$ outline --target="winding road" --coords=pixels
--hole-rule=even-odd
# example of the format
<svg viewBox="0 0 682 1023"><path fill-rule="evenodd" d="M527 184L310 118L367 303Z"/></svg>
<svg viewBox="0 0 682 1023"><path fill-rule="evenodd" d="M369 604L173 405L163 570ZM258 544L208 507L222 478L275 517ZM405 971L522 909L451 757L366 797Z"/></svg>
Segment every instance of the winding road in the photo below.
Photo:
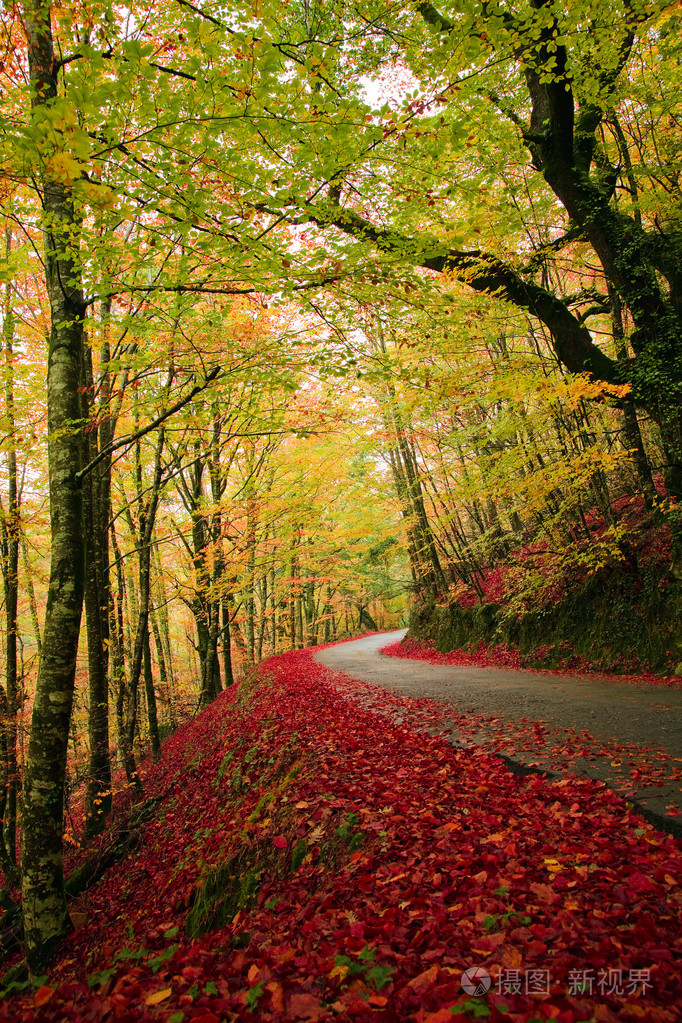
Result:
<svg viewBox="0 0 682 1023"><path fill-rule="evenodd" d="M405 636L405 630L365 637L325 649L314 656L320 664L372 685L393 691L397 695L434 700L466 719L466 727L449 718L450 741L459 746L479 745L501 756L518 774L537 769L557 774L567 770L604 781L634 803L645 818L668 832L682 838L682 816L674 816L676 809L682 814L682 690L627 681L565 675L551 672L529 672L471 666L444 666L381 655L380 649Z"/></svg>

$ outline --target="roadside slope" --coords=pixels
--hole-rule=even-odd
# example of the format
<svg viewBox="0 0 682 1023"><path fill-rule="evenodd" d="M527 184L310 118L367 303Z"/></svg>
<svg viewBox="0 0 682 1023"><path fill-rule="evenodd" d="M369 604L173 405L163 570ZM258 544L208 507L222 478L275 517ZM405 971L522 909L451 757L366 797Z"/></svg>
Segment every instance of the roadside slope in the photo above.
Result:
<svg viewBox="0 0 682 1023"><path fill-rule="evenodd" d="M427 705L385 693L404 720L400 725L361 705L370 689L316 663L309 649L272 659L251 682L222 697L166 743L162 760L146 778L146 799L158 798L155 817L140 828L139 844L74 906L78 928L64 946L50 978L35 996L9 1000L0 1009L3 1020L153 1020L219 1023L223 1020L367 1020L445 1023L455 1017L524 1021L553 1018L568 1023L591 1019L674 1021L682 991L677 965L682 957L679 843L643 825L610 790L591 781L514 778L499 760L481 751L461 752L427 732L434 718ZM484 967L493 979L491 989L479 998L462 991L462 971Z"/></svg>
<svg viewBox="0 0 682 1023"><path fill-rule="evenodd" d="M464 746L473 745L504 756L513 765L537 767L555 772L573 771L605 782L630 799L650 821L682 838L682 689L611 677L579 676L561 672L519 670L474 664L447 664L450 654L440 655L425 648L414 653L397 645L405 630L370 636L325 650L316 657L320 663L397 694L413 698L436 700L441 710L441 727L451 730L452 741Z"/></svg>

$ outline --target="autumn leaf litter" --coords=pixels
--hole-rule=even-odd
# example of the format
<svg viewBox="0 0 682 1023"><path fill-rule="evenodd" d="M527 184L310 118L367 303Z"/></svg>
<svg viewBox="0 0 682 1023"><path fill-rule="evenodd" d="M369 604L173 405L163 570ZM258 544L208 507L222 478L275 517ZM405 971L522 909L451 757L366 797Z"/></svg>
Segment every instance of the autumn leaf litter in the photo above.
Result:
<svg viewBox="0 0 682 1023"><path fill-rule="evenodd" d="M35 995L9 999L0 1008L1 1020L163 1020L169 1023L219 1023L223 1020L364 1020L442 1023L454 1019L595 1021L679 1019L682 904L679 843L647 825L613 792L593 780L517 778L495 757L480 749L458 750L432 733L433 711L418 702L384 693L385 706L402 719L400 724L373 710L371 687L324 668L306 650L274 657L236 691L229 691L166 742L162 761L146 776L146 798L163 795L156 818L146 826L138 847L73 908L79 926L64 944L53 972ZM491 988L480 998L462 990L461 974L471 967L483 967L491 977ZM547 992L528 993L522 979L535 969L548 977ZM576 990L575 976L595 977L593 992ZM597 978L620 975L625 986L597 987ZM646 977L644 989L628 989L627 977Z"/></svg>

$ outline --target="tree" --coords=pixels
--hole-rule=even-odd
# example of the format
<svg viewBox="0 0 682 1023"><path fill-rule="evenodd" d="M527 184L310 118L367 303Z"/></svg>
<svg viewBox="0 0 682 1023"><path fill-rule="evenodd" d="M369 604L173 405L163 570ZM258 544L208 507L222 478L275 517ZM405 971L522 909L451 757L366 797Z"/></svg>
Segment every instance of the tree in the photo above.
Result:
<svg viewBox="0 0 682 1023"><path fill-rule="evenodd" d="M666 485L671 498L682 497L682 436L678 401L682 384L679 267L682 239L679 229L679 190L667 210L644 213L638 193L631 196L632 150L623 153L614 142L619 116L626 120L633 87L626 74L630 60L644 47L657 45L657 57L671 68L679 38L675 28L679 16L664 4L620 4L595 11L578 3L566 10L547 0L529 4L482 5L479 11L454 2L441 12L425 2L401 14L389 5L370 17L357 5L352 25L374 25L368 33L385 42L377 57L368 45L353 67L380 76L390 58L407 66L418 89L379 109L365 108L368 127L339 153L338 132L317 160L310 156L307 167L314 181L305 201L297 202L301 215L323 228L331 241L330 227L360 243L357 256L337 241L336 251L357 261L371 245L379 254L379 266L399 268L407 263L461 281L474 290L499 297L537 318L548 329L558 360L573 373L586 372L606 383L631 383L634 400L659 423L666 450ZM518 227L510 215L485 232L497 248L457 247L448 240L452 234L467 242L466 210L467 178L481 185L494 176L508 188L510 177L528 183L553 229L551 237L532 254L520 247L510 259L506 253ZM571 245L588 245L602 270L597 293L567 294L547 280L546 268ZM629 316L631 357L621 362L596 342L590 323L607 310L610 287ZM335 118L348 122L362 105L341 107L336 83L351 79L348 58L332 64L332 84L323 73L314 80L319 119L332 128ZM329 9L324 33L341 26ZM420 188L408 187L416 167ZM319 143L319 134L308 133L309 145ZM399 202L414 199L410 213Z"/></svg>
<svg viewBox="0 0 682 1023"><path fill-rule="evenodd" d="M50 113L57 99L59 59L54 49L49 6L40 2L24 5L31 89L32 128L50 156L42 164L40 171L46 281L51 310L47 379L50 494L51 558L49 593L24 783L21 862L25 948L31 973L41 974L69 923L63 887L62 844L63 789L83 595L82 493L75 477L81 466L80 424L82 419L80 391L85 309L81 279L79 240L82 214L71 189L56 172L54 158L60 156L49 135Z"/></svg>

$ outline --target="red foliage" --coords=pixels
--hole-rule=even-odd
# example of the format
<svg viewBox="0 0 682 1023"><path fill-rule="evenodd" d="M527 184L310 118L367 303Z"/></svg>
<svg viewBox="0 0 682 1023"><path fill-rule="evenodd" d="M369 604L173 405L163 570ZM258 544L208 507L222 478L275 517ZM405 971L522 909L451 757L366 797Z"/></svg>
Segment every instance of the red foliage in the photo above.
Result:
<svg viewBox="0 0 682 1023"><path fill-rule="evenodd" d="M544 580L541 591L525 602L527 611L531 604L548 607L562 601L570 590L585 582L587 570L569 559L569 570L562 566L562 552L554 550L544 537L535 537L510 552L503 562L479 567L476 587L471 583L459 582L450 595L462 608L471 608L480 603L505 605L518 588L518 574L532 569ZM666 524L653 525L651 512L647 509L641 496L626 495L612 502L610 511L625 532L626 544L620 551L625 560L609 555L610 567L628 573L649 566L655 566L662 576L660 586L666 586L665 571L670 562L672 550L670 526ZM602 512L597 510L583 514L584 524L570 529L575 550L587 550L596 543L603 541L608 529L608 524ZM665 500L664 488L660 480L657 485L660 499Z"/></svg>
<svg viewBox="0 0 682 1023"><path fill-rule="evenodd" d="M480 642L474 651L459 649L444 653L437 651L431 643L425 643L415 640L399 640L382 648L381 653L387 656L425 661L436 664L467 666L499 667L515 669L521 669L520 653L503 644L494 645Z"/></svg>
<svg viewBox="0 0 682 1023"><path fill-rule="evenodd" d="M611 681L615 683L633 683L674 688L682 688L682 678L674 676L658 676L649 672L627 675L610 675L594 672L590 661L576 654L567 657L568 667L551 671L526 667L522 662L521 653L505 644L488 644L480 641L475 650L458 649L444 653L436 650L431 642L426 643L416 640L409 639L388 644L380 650L386 656L404 659L413 659L444 665L508 668L536 674L577 675L587 675L600 681ZM538 658L551 649L550 647L536 647L532 655Z"/></svg>
<svg viewBox="0 0 682 1023"><path fill-rule="evenodd" d="M678 966L682 952L679 844L642 823L613 792L593 781L516 779L499 760L479 750L460 751L427 732L439 715L431 704L382 693L315 664L310 650L275 657L264 667L262 684L228 692L165 743L163 759L146 777L146 796L162 796L157 818L145 827L141 845L90 891L81 908L87 918L64 944L52 974L36 996L7 1001L0 1009L3 1020L161 1020L165 1021L320 1020L444 1023L456 1017L513 1020L675 1021L682 992ZM193 940L182 928L208 870L231 862L222 884L260 864L257 893L214 931ZM483 967L492 977L492 988L480 998L463 992L460 975L470 967ZM547 970L547 990L526 991L528 976L543 979ZM582 993L577 977L594 988Z"/></svg>

